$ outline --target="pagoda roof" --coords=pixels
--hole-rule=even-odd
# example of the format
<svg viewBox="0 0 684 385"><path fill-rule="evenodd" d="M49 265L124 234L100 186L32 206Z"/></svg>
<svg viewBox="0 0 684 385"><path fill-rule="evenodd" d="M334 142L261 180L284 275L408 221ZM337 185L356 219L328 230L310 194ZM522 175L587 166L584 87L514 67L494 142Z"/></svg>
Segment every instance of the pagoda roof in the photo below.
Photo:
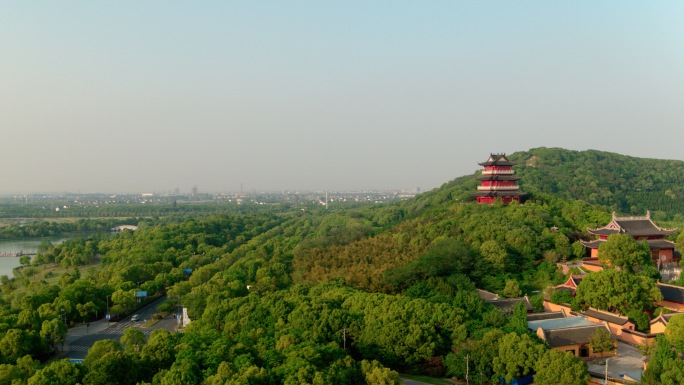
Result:
<svg viewBox="0 0 684 385"><path fill-rule="evenodd" d="M476 178L479 180L506 181L516 181L522 178L520 176L512 175L508 175L494 174L492 175L484 175L480 177Z"/></svg>
<svg viewBox="0 0 684 385"><path fill-rule="evenodd" d="M478 164L482 166L512 166L516 164L514 163L509 161L507 158L505 153L501 153L503 154L490 154L490 157L485 162L479 163Z"/></svg>
<svg viewBox="0 0 684 385"><path fill-rule="evenodd" d="M658 226L650 219L650 211L647 211L647 216L617 217L613 211L613 213L611 222L603 227L595 229L588 229L588 232L595 235L604 236L621 233L625 233L635 237L643 236L662 235L670 235L675 233L678 229L665 229Z"/></svg>
<svg viewBox="0 0 684 385"><path fill-rule="evenodd" d="M523 192L518 190L508 190L506 191L480 191L476 193L475 192L475 196L492 196L497 197L502 196L500 197L513 196L522 196L527 194Z"/></svg>

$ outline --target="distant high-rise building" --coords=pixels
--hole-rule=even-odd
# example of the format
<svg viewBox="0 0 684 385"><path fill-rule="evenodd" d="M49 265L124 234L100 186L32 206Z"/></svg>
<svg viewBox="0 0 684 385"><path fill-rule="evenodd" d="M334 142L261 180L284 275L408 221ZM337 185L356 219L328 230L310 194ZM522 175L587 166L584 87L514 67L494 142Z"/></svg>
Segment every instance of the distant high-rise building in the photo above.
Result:
<svg viewBox="0 0 684 385"><path fill-rule="evenodd" d="M492 204L497 197L502 199L504 204L513 201L520 202L521 197L525 195L520 189L516 182L520 179L512 168L514 163L509 161L505 154L491 154L487 161L479 164L483 167L482 176L477 179L481 182L475 195L477 203Z"/></svg>

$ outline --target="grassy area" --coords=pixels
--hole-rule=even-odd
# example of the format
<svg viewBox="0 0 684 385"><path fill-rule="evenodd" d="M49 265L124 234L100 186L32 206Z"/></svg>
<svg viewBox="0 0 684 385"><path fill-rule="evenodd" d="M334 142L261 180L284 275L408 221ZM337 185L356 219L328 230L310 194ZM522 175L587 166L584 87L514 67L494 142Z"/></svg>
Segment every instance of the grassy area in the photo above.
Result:
<svg viewBox="0 0 684 385"><path fill-rule="evenodd" d="M73 267L65 268L58 264L50 263L51 264L36 265L38 266L33 265L26 267L20 269L22 273L29 269L35 272L28 277L31 282L44 280L51 285L59 285L59 282L64 273L73 273L74 269ZM84 277L93 272L97 272L102 269L102 265L98 260L97 262L82 266L78 266L81 276ZM19 291L23 290L22 285L16 289Z"/></svg>
<svg viewBox="0 0 684 385"><path fill-rule="evenodd" d="M416 375L400 374L400 377L428 384L441 385L452 385L455 383L443 378L437 378L425 376Z"/></svg>

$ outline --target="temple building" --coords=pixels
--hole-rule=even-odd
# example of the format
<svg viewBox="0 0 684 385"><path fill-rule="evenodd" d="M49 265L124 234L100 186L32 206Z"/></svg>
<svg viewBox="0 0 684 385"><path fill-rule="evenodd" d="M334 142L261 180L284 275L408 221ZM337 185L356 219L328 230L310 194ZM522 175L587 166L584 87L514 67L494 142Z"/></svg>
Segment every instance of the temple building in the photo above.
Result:
<svg viewBox="0 0 684 385"><path fill-rule="evenodd" d="M610 235L617 234L626 234L631 235L636 241L646 241L651 251L651 256L653 261L656 266L667 263L677 262L680 258L675 252L675 243L666 239L664 237L676 233L677 229L665 229L658 226L651 220L649 210L645 216L617 217L613 211L611 222L603 227L595 229L588 229L588 233L598 236L598 239L586 242L580 241L586 248L590 249L591 254L591 258L598 258L598 250L600 245L605 242Z"/></svg>
<svg viewBox="0 0 684 385"><path fill-rule="evenodd" d="M475 193L475 198L478 203L491 204L498 198L502 199L504 204L513 201L520 202L521 197L525 195L520 189L516 182L520 179L512 168L514 164L507 159L505 154L491 154L487 161L482 163L477 163L483 167L482 176L478 178L480 182L477 193Z"/></svg>

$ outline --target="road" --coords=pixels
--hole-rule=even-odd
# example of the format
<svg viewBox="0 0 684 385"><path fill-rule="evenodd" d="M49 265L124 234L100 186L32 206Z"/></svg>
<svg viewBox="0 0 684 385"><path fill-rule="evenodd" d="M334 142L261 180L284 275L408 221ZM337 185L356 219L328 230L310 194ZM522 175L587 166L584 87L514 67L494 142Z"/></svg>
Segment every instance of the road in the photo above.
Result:
<svg viewBox="0 0 684 385"><path fill-rule="evenodd" d="M404 378L401 378L402 383L405 385L430 385L422 382L420 382Z"/></svg>
<svg viewBox="0 0 684 385"><path fill-rule="evenodd" d="M639 381L643 372L644 358L634 346L618 341L617 355L604 359L598 359L588 362L588 369L591 374L598 378L604 378L606 369L606 361L608 361L608 375L612 378L630 378Z"/></svg>
<svg viewBox="0 0 684 385"><path fill-rule="evenodd" d="M142 327L145 321L151 319L152 315L156 313L156 307L167 298L163 297L138 310L138 314L141 320L137 322L131 321L130 316L118 322L109 322L105 319L92 322L88 325L78 325L69 329L63 349L59 346L64 352L57 357L71 359L82 359L86 357L87 352L95 342L106 339L111 339L119 341L125 329L129 327L134 327L138 328L148 337L152 331L159 329L164 329L170 332L177 331L177 319L171 314L150 327Z"/></svg>

